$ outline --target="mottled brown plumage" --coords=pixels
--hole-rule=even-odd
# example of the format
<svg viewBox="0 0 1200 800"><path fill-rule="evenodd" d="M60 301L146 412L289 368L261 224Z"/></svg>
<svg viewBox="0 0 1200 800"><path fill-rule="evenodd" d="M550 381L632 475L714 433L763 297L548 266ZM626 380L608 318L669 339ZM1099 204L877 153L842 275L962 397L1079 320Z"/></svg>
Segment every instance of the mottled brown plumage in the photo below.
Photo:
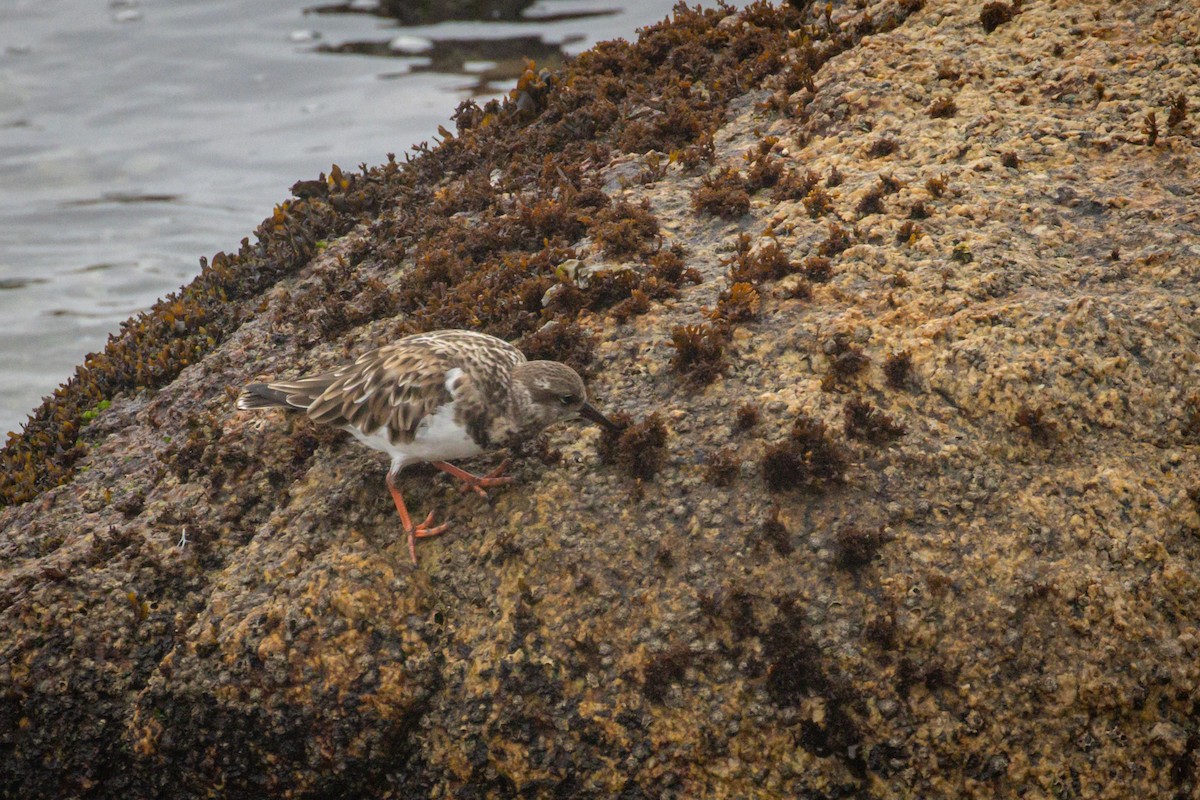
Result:
<svg viewBox="0 0 1200 800"><path fill-rule="evenodd" d="M305 411L314 421L343 428L369 447L388 453L393 461L386 480L409 538L410 552L415 563L414 539L441 533L447 526L429 527L433 515L414 527L393 479L400 469L411 463L426 461L464 481L468 487L486 496L485 488L511 481L499 475L504 466L486 476L475 476L445 462L526 440L555 422L583 417L610 427L614 425L587 402L583 381L571 368L554 361L527 361L516 347L492 336L464 330L448 330L410 336L359 356L356 361L331 371L291 381L248 384L237 401L238 409L283 408Z"/></svg>
<svg viewBox="0 0 1200 800"><path fill-rule="evenodd" d="M273 382L267 385L273 391L285 393L287 406L305 410L314 421L343 428L352 426L369 435L383 427L389 441L396 446L413 441L420 421L457 397L457 408L466 428L486 430L488 409L503 409L512 368L526 359L514 346L497 338L465 330L449 330L410 336L366 353L351 363L322 374L291 381ZM447 375L455 367L463 371L454 385L447 386Z"/></svg>

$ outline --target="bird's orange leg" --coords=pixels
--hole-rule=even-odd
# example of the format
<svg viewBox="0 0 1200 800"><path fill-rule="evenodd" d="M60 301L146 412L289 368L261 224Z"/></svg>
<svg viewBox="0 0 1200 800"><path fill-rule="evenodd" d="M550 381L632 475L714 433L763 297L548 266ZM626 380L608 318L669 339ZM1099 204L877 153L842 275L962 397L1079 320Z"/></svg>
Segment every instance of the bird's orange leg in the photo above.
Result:
<svg viewBox="0 0 1200 800"><path fill-rule="evenodd" d="M433 466L463 481L465 485L463 490L472 489L481 496L487 498L485 489L509 483L514 479L510 476L501 476L504 471L508 466L509 462L506 458L496 469L484 476L477 476L446 462L438 461L431 462Z"/></svg>
<svg viewBox="0 0 1200 800"><path fill-rule="evenodd" d="M439 535L447 531L448 525L444 524L430 528L433 517L432 510L425 520L414 527L401 494L393 480L393 472L388 472L386 481L389 490L401 519L402 525L407 536L408 547L413 564L417 564L415 549L415 538L427 538Z"/></svg>

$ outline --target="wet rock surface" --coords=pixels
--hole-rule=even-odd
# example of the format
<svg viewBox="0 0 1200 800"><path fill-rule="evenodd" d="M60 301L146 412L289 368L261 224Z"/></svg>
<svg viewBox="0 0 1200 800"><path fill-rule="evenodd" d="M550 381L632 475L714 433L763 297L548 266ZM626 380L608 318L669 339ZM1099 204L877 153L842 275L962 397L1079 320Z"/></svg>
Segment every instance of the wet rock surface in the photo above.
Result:
<svg viewBox="0 0 1200 800"><path fill-rule="evenodd" d="M41 424L5 448L0 576L0 792L13 797L188 795L266 796L895 797L1187 797L1196 791L1200 519L1196 163L1195 95L1200 15L1179 4L1042 3L982 15L980 3L888 4L803 19L793 9L686 13L631 45L601 45L559 76L530 69L505 105L460 108L453 136L407 163L305 183L237 255L213 259L221 274L141 319L40 413ZM409 506L451 521L452 534L420 544L414 570L383 484L383 458L300 418L233 411L233 397L245 381L329 367L406 332L443 327L482 328L586 369L595 404L640 424L638 436L608 442L594 429L557 429L519 454L513 484L479 499L425 468L402 475ZM126 357L162 353L155 369L128 368ZM60 439L74 464L46 470ZM650 471L636 449L658 445Z"/></svg>

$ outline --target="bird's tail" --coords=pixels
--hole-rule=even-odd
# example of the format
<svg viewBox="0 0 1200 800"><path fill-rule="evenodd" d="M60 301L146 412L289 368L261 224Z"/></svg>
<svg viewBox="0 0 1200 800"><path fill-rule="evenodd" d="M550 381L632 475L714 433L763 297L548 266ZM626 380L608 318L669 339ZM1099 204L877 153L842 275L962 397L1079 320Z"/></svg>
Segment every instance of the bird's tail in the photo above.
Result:
<svg viewBox="0 0 1200 800"><path fill-rule="evenodd" d="M291 410L302 410L306 407L297 405L289 401L289 393L264 383L251 383L244 387L236 402L236 407L241 410L248 410L278 408L283 408Z"/></svg>

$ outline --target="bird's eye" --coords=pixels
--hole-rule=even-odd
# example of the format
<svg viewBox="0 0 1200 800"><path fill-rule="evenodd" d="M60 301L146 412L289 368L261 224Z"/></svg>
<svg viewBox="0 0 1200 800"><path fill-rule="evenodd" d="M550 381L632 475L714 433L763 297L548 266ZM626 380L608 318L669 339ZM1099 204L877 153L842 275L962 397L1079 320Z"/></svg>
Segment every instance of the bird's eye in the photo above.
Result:
<svg viewBox="0 0 1200 800"><path fill-rule="evenodd" d="M576 402L576 398L574 395L569 394L562 396L561 395L560 400L563 405L570 405Z"/></svg>

